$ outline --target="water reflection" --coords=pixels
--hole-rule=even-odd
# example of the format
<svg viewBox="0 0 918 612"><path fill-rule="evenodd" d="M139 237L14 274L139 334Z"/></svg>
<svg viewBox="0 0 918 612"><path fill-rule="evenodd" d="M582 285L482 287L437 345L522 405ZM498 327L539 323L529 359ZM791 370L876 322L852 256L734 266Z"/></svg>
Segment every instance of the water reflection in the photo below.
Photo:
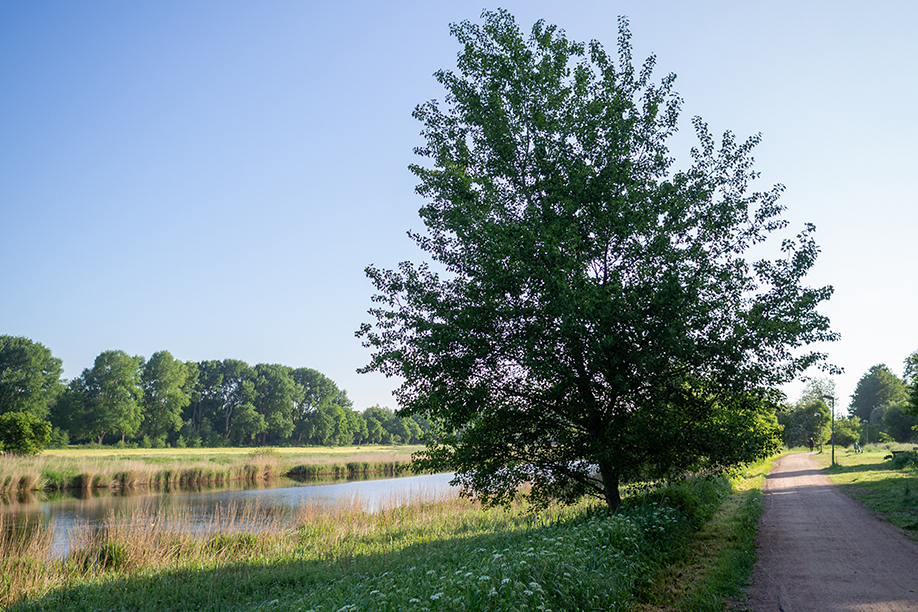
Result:
<svg viewBox="0 0 918 612"><path fill-rule="evenodd" d="M126 489L122 491L82 491L82 497L68 497L56 499L40 499L34 494L17 496L0 507L0 522L6 535L21 538L46 530L51 536L51 554L56 557L66 555L72 545L72 535L77 532L140 526L137 521L158 522L157 527L168 531L197 534L209 531L220 525L257 531L263 521L276 521L292 514L304 503L330 505L345 502L359 503L368 511L373 512L384 506L400 505L415 500L438 498L450 491L452 473L320 484L308 484L284 478L270 483L222 486L217 489L204 486L165 493L147 488Z"/></svg>

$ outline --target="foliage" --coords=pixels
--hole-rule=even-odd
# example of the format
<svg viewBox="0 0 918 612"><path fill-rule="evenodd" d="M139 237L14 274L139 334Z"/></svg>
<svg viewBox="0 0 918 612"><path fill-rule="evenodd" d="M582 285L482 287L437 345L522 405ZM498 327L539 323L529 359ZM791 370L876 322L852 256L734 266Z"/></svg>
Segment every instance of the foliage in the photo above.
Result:
<svg viewBox="0 0 918 612"><path fill-rule="evenodd" d="M0 415L0 452L22 455L34 455L40 453L51 440L52 425L30 412L7 412Z"/></svg>
<svg viewBox="0 0 918 612"><path fill-rule="evenodd" d="M813 399L811 394L805 393L795 405L784 407L778 414L778 421L782 426L782 441L787 448L804 447L808 445L810 439L814 440L815 444L820 445L829 439L831 428L831 417L829 408L820 395Z"/></svg>
<svg viewBox="0 0 918 612"><path fill-rule="evenodd" d="M154 353L149 360L128 356L121 351L105 351L97 357L95 365L70 382L51 409L50 419L55 429L54 444L66 446L71 438L76 442L92 439L99 444L119 436L123 447L139 444L144 447L189 446L193 447L262 444L314 444L336 446L355 444L417 444L428 427L426 420L395 416L390 409L374 407L365 415L353 409L353 401L333 381L314 369L304 368L294 369L280 364L258 364L253 367L238 359L179 362L167 350Z"/></svg>
<svg viewBox="0 0 918 612"><path fill-rule="evenodd" d="M903 379L907 386L908 400L908 404L905 409L908 414L918 416L918 349L909 355L905 360L905 367Z"/></svg>
<svg viewBox="0 0 918 612"><path fill-rule="evenodd" d="M109 350L101 353L95 360L92 368L84 370L74 387L82 393L83 421L82 425L86 432L100 444L106 433L110 432L123 438L133 437L139 429L142 419L140 377L142 357L132 357L119 350Z"/></svg>
<svg viewBox="0 0 918 612"><path fill-rule="evenodd" d="M872 367L862 376L857 385L849 406L849 414L862 419L868 419L875 408L906 399L907 391L903 382L884 364L879 364Z"/></svg>
<svg viewBox="0 0 918 612"><path fill-rule="evenodd" d="M904 359L903 365L904 367L902 380L908 385L914 385L918 377L918 350L914 350L909 356Z"/></svg>
<svg viewBox="0 0 918 612"><path fill-rule="evenodd" d="M292 435L295 426L294 419L294 405L302 391L294 382L291 368L277 364L257 364L254 369L256 399L254 403L256 411L265 417L265 430L263 434L262 442L269 439L273 441L287 439Z"/></svg>
<svg viewBox="0 0 918 612"><path fill-rule="evenodd" d="M825 402L826 397L835 397L835 381L826 377L813 377L807 379L803 390L800 397L799 402L811 403L818 401Z"/></svg>
<svg viewBox="0 0 918 612"><path fill-rule="evenodd" d="M154 354L144 363L141 376L141 381L143 392L143 420L141 429L145 434L155 439L182 428L182 411L190 403L190 399L184 388L187 377L187 367L182 362L175 360L168 351L161 351Z"/></svg>
<svg viewBox="0 0 918 612"><path fill-rule="evenodd" d="M908 403L905 399L889 404L883 414L882 421L886 431L893 440L897 442L904 443L911 441L916 437L915 427L918 426L918 417L910 413Z"/></svg>
<svg viewBox="0 0 918 612"><path fill-rule="evenodd" d="M918 452L912 451L901 451L892 455L890 462L890 468L900 470L907 468L918 468Z"/></svg>
<svg viewBox="0 0 918 612"><path fill-rule="evenodd" d="M815 308L832 294L832 287L806 288L800 282L818 255L810 224L794 239L784 240L779 259L747 262L747 250L786 226L778 200L782 187L751 194L753 137L740 144L728 131L718 147L702 119L693 120L699 142L690 169L674 173L666 142L676 130L681 100L673 89L674 75L652 84L653 56L639 70L633 66L627 21L621 20L617 64L596 41L586 45L568 40L560 29L537 22L526 40L507 11L485 12L483 26L463 21L450 29L461 45L456 72L438 71L435 78L447 89L444 107L434 100L415 108L426 142L416 151L427 162L410 167L427 202L420 212L427 233L411 235L433 265L402 263L396 271L366 268L376 290L375 325L364 324L358 333L374 353L365 369L404 380L397 394L403 413L431 419L437 434L417 464L428 469L457 469L457 479L487 502L511 500L521 482L530 482L534 501L594 495L617 507L623 480L703 469L719 469L773 452L777 436L774 388L825 357L799 348L836 338Z"/></svg>
<svg viewBox="0 0 918 612"><path fill-rule="evenodd" d="M855 443L864 441L864 426L858 417L848 417L846 418L836 418L835 425L835 444L845 447L849 447Z"/></svg>
<svg viewBox="0 0 918 612"><path fill-rule="evenodd" d="M53 357L51 351L40 343L34 342L26 338L3 335L0 339L0 413L15 412L29 412L42 419L47 417L49 406L64 388L60 378L62 371L61 360Z"/></svg>

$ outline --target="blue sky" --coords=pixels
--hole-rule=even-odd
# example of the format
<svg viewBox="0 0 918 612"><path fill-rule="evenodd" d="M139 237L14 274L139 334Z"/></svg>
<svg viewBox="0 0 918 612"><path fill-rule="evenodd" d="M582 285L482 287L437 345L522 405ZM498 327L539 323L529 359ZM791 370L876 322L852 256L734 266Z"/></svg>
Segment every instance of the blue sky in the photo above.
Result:
<svg viewBox="0 0 918 612"><path fill-rule="evenodd" d="M347 390L359 410L377 403L394 407L392 379L355 373L369 358L353 333L367 317L372 289L362 270L370 263L387 268L420 255L405 231L421 229L414 178L407 169L421 140L413 106L443 94L431 73L454 66L458 46L448 33L449 22L478 19L483 7L511 10L525 31L539 18L557 24L576 40L598 39L614 51L618 15L629 16L637 61L656 53L658 78L675 71L683 100L683 129L670 145L677 160L685 160L694 141L689 120L700 114L717 134L729 129L742 138L761 132L765 138L755 154L761 189L782 182L793 233L812 221L823 253L807 282L835 286L835 297L822 308L843 339L825 348L846 373L836 378L840 408L870 366L882 362L901 375L903 359L918 347L914 239L918 210L913 182L918 127L907 111L918 97L914 66L918 53L918 5L910 2L583 2L302 2L24 2L0 2L0 334L23 335L48 346L64 363L66 378L76 377L105 349L146 356L165 349L181 360L237 359L319 369ZM800 384L787 387L792 400Z"/></svg>

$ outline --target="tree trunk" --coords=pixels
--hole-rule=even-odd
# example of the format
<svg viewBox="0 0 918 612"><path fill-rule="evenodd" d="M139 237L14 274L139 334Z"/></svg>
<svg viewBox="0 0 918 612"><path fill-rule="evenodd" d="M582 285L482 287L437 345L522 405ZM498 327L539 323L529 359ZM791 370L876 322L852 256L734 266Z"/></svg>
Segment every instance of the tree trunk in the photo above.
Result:
<svg viewBox="0 0 918 612"><path fill-rule="evenodd" d="M600 462L599 465L600 474L603 480L604 497L609 509L615 511L621 504L621 498L619 488L619 476L618 472L612 465L607 462Z"/></svg>

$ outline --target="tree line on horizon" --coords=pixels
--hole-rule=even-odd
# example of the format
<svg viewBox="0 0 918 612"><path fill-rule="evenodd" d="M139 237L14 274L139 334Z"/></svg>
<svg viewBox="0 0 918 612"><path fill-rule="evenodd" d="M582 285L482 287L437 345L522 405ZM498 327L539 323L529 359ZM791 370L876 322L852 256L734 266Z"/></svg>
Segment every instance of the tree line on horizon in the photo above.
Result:
<svg viewBox="0 0 918 612"><path fill-rule="evenodd" d="M318 370L260 363L253 366L235 359L182 362L166 351L156 352L147 359L118 350L106 350L96 357L93 365L71 381L63 381L61 362L44 346L25 337L0 336L0 427L15 414L18 428L48 423L48 442L56 446L85 442L100 444L117 443L153 447L280 445L418 444L430 425L423 419L396 416L391 409L375 406L357 412L346 392Z"/></svg>
<svg viewBox="0 0 918 612"><path fill-rule="evenodd" d="M861 377L850 399L847 416L834 418L835 444L847 447L854 444L898 442L905 443L918 441L918 356L918 349L905 358L902 377L898 376L885 364L874 365ZM825 378L814 378L808 382L797 402L785 406L778 414L778 421L783 427L783 442L788 447L806 446L811 437L817 445L831 442L832 423L830 407L825 397L835 397L834 382Z"/></svg>

